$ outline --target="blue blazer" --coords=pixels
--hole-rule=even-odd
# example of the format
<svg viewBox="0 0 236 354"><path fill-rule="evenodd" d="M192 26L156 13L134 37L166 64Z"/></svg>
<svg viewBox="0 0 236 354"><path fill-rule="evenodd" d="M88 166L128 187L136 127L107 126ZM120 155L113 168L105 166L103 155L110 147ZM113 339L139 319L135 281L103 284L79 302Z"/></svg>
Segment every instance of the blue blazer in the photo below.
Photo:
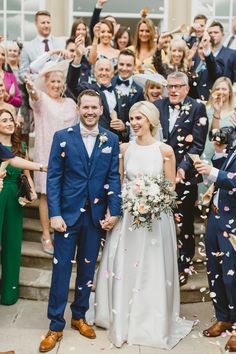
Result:
<svg viewBox="0 0 236 354"><path fill-rule="evenodd" d="M196 184L201 180L201 176L197 174L197 171L195 170L191 159L187 153L196 154L201 155L204 149L208 128L208 121L206 111L204 104L197 101L187 96L183 103L189 105L189 111L183 110L180 114L170 134L169 131L169 108L170 102L168 97L154 102L160 113L160 123L161 123L164 141L168 144L171 145L175 153L176 161L176 169L180 168L184 169L186 177L186 181L190 181L192 184ZM200 118L204 118L203 120L199 120Z"/></svg>
<svg viewBox="0 0 236 354"><path fill-rule="evenodd" d="M219 168L219 173L215 185L215 191L220 187L219 194L218 206L219 210L218 212L219 220L219 224L222 232L226 231L236 235L236 177L235 172L236 174L236 150L234 147L229 153L227 158L212 160L214 167Z"/></svg>
<svg viewBox="0 0 236 354"><path fill-rule="evenodd" d="M229 77L231 79L232 83L236 82L236 51L225 47L223 45L219 53L217 54L216 59L218 62L219 60L223 61L224 65L224 69L222 73L222 75Z"/></svg>
<svg viewBox="0 0 236 354"><path fill-rule="evenodd" d="M80 127L78 123L76 126L56 132L54 136L49 160L47 182L47 192L49 212L49 217L58 216L62 216L68 226L72 226L78 219L83 211L87 200L90 202L93 222L96 226L99 226L99 220L103 220L107 207L108 207L112 216L117 216L121 215L120 179L119 170L119 148L117 136L110 132L99 126L99 134L96 140L92 155L89 158L80 133ZM101 134L107 136L107 141L102 143L99 139Z"/></svg>

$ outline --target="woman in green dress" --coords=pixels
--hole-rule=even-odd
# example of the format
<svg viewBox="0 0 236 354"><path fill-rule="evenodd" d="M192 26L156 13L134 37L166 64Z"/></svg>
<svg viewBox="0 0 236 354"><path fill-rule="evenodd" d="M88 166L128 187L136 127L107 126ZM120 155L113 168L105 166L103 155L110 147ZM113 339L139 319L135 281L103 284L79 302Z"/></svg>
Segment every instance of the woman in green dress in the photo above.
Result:
<svg viewBox="0 0 236 354"><path fill-rule="evenodd" d="M10 305L16 303L18 299L19 293L18 289L20 265L22 234L23 218L23 210L18 200L19 182L19 177L23 170L8 165L6 169L6 175L3 181L3 188L0 194L0 232L1 254L1 264L2 268L1 281L1 287L0 300L3 305ZM16 155L22 158L28 158L25 144L21 142L20 138L17 133L14 118L11 112L3 108L0 112L0 140L3 146ZM31 178L28 170L24 170L24 173L27 177L31 186L32 193L31 196L32 200L36 200L37 196L34 190L33 182ZM29 203L24 198L23 203Z"/></svg>

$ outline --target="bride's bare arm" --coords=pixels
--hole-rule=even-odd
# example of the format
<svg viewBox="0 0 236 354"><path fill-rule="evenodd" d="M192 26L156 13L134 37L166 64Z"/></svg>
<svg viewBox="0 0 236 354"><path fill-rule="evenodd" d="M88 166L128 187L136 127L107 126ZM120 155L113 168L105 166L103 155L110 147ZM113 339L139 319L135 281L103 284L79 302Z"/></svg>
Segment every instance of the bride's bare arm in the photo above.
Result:
<svg viewBox="0 0 236 354"><path fill-rule="evenodd" d="M120 156L119 156L120 158L119 169L121 181L121 185L123 183L124 177L124 156L129 144L128 143L124 143L120 145Z"/></svg>
<svg viewBox="0 0 236 354"><path fill-rule="evenodd" d="M174 152L171 146L170 146L166 144L162 144L160 147L161 152L163 156L164 164L163 162L164 168L164 172L165 178L169 180L172 184L172 189L175 190L176 169L176 162Z"/></svg>

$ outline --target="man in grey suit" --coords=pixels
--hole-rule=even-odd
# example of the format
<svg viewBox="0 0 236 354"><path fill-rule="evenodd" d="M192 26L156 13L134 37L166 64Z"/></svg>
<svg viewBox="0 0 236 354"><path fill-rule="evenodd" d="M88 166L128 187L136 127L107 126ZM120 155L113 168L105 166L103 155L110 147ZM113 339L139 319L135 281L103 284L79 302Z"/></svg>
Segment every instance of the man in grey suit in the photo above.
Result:
<svg viewBox="0 0 236 354"><path fill-rule="evenodd" d="M20 70L19 74L22 81L24 82L24 78L26 71L28 71L31 63L40 56L46 52L57 49L65 49L65 40L60 37L56 37L51 35L51 16L48 11L44 10L45 11L38 11L35 15L35 24L37 29L38 35L34 39L29 42L24 43L24 46L21 53L20 60Z"/></svg>

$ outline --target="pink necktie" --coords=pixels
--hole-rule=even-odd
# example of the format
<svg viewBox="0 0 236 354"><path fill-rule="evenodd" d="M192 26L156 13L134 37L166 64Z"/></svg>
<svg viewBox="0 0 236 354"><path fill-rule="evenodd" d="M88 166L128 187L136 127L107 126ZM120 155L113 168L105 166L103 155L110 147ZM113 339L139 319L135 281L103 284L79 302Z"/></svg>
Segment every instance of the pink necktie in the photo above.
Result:
<svg viewBox="0 0 236 354"><path fill-rule="evenodd" d="M85 127L82 124L80 128L81 134L81 136L84 137L88 137L89 135L94 137L98 137L96 136L100 133L99 132L97 125L94 129L90 130Z"/></svg>

